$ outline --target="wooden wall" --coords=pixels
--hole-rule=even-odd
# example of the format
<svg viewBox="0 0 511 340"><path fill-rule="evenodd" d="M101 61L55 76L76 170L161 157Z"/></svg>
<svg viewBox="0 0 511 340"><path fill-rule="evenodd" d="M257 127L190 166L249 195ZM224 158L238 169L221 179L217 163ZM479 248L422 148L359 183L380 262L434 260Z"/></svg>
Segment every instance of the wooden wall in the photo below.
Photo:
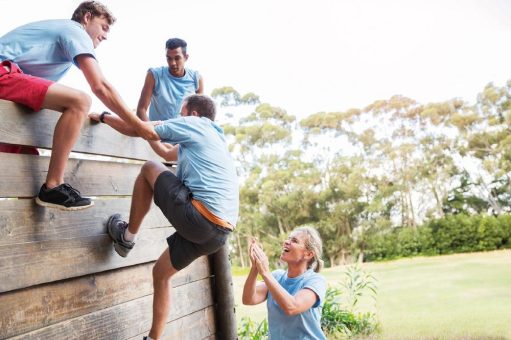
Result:
<svg viewBox="0 0 511 340"><path fill-rule="evenodd" d="M152 314L152 265L166 247L166 237L175 231L154 204L143 224L134 249L125 259L115 253L105 225L108 216L117 212L128 217L133 184L143 162L139 161L120 162L105 156L101 160L83 159L70 159L64 180L80 190L83 195L94 197L95 205L83 211L68 212L37 206L33 200L45 178L49 157L0 153L0 339L139 339L149 331ZM219 313L234 313L234 311L216 311L214 273L208 257L202 257L174 277L171 311L166 329L166 339L219 339L215 317ZM35 146L41 148L51 148L53 130L60 113L46 110L34 113L10 102L0 100L0 142ZM146 142L138 138L124 137L103 124L94 124L87 122L73 151L81 153L126 158L133 160L157 159Z"/></svg>

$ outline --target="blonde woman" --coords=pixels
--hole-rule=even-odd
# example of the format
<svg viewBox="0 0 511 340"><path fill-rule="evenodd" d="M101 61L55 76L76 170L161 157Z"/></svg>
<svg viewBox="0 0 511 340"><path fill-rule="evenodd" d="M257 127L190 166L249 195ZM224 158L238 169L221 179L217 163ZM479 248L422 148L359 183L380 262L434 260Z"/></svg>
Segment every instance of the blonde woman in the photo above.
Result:
<svg viewBox="0 0 511 340"><path fill-rule="evenodd" d="M327 286L324 277L318 273L324 264L321 259L322 251L322 242L318 232L313 227L300 227L293 230L283 244L280 259L287 264L287 270L280 269L270 272L268 260L260 245L253 240L249 248L252 265L244 286L242 301L247 305L254 305L267 301L269 332L270 339L284 340L309 339L320 340L327 339L321 329L321 310ZM258 273L263 278L263 282L257 282Z"/></svg>

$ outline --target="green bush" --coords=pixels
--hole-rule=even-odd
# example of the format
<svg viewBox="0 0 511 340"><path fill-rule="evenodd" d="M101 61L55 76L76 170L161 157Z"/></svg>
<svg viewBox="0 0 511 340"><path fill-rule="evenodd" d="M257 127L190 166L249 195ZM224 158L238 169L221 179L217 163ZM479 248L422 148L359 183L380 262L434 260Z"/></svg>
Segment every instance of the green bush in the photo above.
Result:
<svg viewBox="0 0 511 340"><path fill-rule="evenodd" d="M342 289L334 288L329 287L327 290L323 307L321 320L322 328L328 339L337 339L362 335L369 335L379 331L379 324L374 313L367 312L365 313L360 313L349 311L343 308L339 302L339 299L342 294Z"/></svg>
<svg viewBox="0 0 511 340"><path fill-rule="evenodd" d="M370 236L367 241L365 253L365 261L387 260L418 255L433 255L492 250L511 247L511 215L492 216L456 214L458 215L450 215L440 219L432 220L416 228L397 228L383 233Z"/></svg>
<svg viewBox="0 0 511 340"><path fill-rule="evenodd" d="M262 340L268 338L268 323L266 319L262 320L258 325L248 317L242 317L240 326L238 325L237 333L240 340Z"/></svg>

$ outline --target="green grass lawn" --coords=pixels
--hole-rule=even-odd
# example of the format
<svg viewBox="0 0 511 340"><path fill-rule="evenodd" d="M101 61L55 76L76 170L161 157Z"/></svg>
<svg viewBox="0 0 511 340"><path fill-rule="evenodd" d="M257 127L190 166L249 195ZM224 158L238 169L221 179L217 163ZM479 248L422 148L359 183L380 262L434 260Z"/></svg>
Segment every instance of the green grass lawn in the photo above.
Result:
<svg viewBox="0 0 511 340"><path fill-rule="evenodd" d="M511 250L429 257L419 257L386 262L363 264L364 270L373 274L378 280L378 295L376 305L367 300L361 303L362 312L370 309L376 311L382 327L382 331L378 338L387 339L511 339ZM266 304L255 306L245 306L241 304L241 296L245 275L237 271L234 281L235 302L238 322L244 316L248 316L253 320L260 321L266 317ZM336 285L343 275L344 267L326 268L323 273L330 285Z"/></svg>

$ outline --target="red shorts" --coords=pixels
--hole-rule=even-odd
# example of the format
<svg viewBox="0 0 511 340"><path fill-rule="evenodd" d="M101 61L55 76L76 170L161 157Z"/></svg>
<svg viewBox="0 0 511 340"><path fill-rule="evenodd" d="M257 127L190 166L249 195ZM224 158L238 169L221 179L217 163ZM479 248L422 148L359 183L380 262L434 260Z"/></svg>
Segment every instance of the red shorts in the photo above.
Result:
<svg viewBox="0 0 511 340"><path fill-rule="evenodd" d="M47 91L53 82L45 79L31 76L23 73L16 64L9 61L2 61L0 67L0 99L4 99L25 105L36 111L40 110ZM37 149L33 147L0 143L0 152L29 154L38 155L39 153ZM3 66L5 65L11 68L9 73Z"/></svg>
<svg viewBox="0 0 511 340"><path fill-rule="evenodd" d="M0 143L0 152L7 153L24 154L39 155L39 151L34 147L18 145L10 144Z"/></svg>
<svg viewBox="0 0 511 340"><path fill-rule="evenodd" d="M54 82L49 80L29 75L23 73L16 64L10 61L2 61L0 68L0 98L24 105L29 107L35 111L39 111L43 102L48 89ZM4 65L10 67L10 72L3 67Z"/></svg>

